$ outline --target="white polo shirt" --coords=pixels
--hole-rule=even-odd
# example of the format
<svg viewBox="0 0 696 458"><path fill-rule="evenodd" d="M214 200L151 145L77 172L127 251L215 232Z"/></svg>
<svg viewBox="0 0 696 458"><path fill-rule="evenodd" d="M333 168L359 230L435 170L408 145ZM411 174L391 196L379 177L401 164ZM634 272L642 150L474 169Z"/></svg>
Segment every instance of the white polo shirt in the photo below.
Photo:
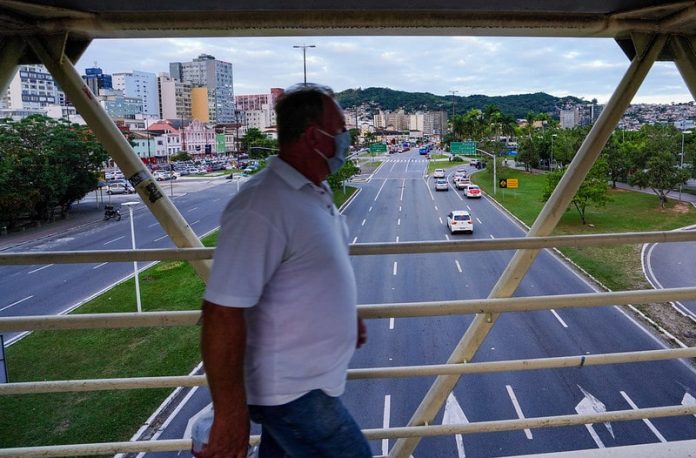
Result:
<svg viewBox="0 0 696 458"><path fill-rule="evenodd" d="M356 343L356 289L354 275L348 254L348 233L346 224L333 203L331 192L327 185L316 186L280 158L274 157L269 160L267 168L252 177L232 199L224 211L212 270L205 294L207 301L223 306L246 308L247 344L245 367L247 402L253 405L281 405L298 398L314 389L321 389L331 396L338 396L344 392L346 371Z"/></svg>

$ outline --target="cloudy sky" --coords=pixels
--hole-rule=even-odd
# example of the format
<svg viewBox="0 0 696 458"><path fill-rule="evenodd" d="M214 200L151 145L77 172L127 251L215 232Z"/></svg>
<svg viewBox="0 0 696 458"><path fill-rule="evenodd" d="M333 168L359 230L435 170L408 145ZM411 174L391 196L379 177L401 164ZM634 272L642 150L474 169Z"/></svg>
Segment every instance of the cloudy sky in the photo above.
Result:
<svg viewBox="0 0 696 458"><path fill-rule="evenodd" d="M278 37L274 38L235 38L95 40L76 65L81 74L86 67L99 66L106 74L138 70L156 73L168 72L169 62L190 61L203 52L234 65L234 90L236 95L266 93L272 87L285 87L303 80L302 49L294 49L293 45L316 45L307 51L307 80L328 85L339 91L351 88L383 87L412 92L428 92L439 95L450 95L453 90L460 97L474 94L497 95L544 92L557 96L573 95L605 104L630 63L615 42L609 39L453 37ZM673 63L658 62L652 69L633 103L657 103L688 102L693 100Z"/></svg>

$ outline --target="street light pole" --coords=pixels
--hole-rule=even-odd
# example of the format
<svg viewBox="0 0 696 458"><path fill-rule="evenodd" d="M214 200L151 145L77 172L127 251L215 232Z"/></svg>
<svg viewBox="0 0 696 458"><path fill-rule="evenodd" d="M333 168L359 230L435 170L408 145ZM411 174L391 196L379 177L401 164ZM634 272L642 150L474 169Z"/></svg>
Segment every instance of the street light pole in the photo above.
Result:
<svg viewBox="0 0 696 458"><path fill-rule="evenodd" d="M551 147L549 165L549 169L551 169L551 165L554 159L553 154L554 138L557 137L557 134L552 134L551 137Z"/></svg>
<svg viewBox="0 0 696 458"><path fill-rule="evenodd" d="M293 48L301 48L303 51L303 65L304 83L305 87L307 84L307 80L306 73L307 75L306 68L306 49L309 48L314 48L317 46L313 45L293 45Z"/></svg>
<svg viewBox="0 0 696 458"><path fill-rule="evenodd" d="M122 203L122 206L127 206L129 211L130 227L131 234L132 248L134 251L136 248L134 226L133 207L139 204L139 202L131 201L133 202L126 202ZM140 313L142 312L141 298L139 285L138 264L136 260L133 263L134 268L135 290L136 294L136 298L137 312Z"/></svg>
<svg viewBox="0 0 696 458"><path fill-rule="evenodd" d="M685 135L693 133L692 132L688 130L686 131L682 131L681 153L680 158L680 170L683 170L684 160L684 145ZM682 199L682 191L683 183L680 183L679 190L679 201L683 200Z"/></svg>
<svg viewBox="0 0 696 458"><path fill-rule="evenodd" d="M493 158L493 187L494 195L498 194L497 193L497 163L496 156L493 154L477 148L476 150L481 153L485 154Z"/></svg>
<svg viewBox="0 0 696 458"><path fill-rule="evenodd" d="M459 91L454 90L450 90L452 91L448 91L452 94L452 120L454 117L454 112L455 98L455 94ZM452 132L454 132L454 128L453 121L452 122Z"/></svg>

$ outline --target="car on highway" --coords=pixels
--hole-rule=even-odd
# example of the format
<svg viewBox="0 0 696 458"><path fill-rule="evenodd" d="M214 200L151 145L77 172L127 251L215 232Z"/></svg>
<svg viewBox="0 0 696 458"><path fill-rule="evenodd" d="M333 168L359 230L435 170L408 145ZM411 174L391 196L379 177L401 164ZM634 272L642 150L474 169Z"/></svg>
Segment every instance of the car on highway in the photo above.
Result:
<svg viewBox="0 0 696 458"><path fill-rule="evenodd" d="M174 180L177 178L176 174L169 172L162 172L158 171L153 174L157 182L158 181L163 181Z"/></svg>
<svg viewBox="0 0 696 458"><path fill-rule="evenodd" d="M458 180L462 178L466 178L467 177L467 173L466 172L463 168L460 168L456 170L454 174L452 174L452 181L455 182Z"/></svg>
<svg viewBox="0 0 696 458"><path fill-rule="evenodd" d="M467 177L460 177L459 179L455 180L455 187L460 190L464 190L470 183L470 179Z"/></svg>
<svg viewBox="0 0 696 458"><path fill-rule="evenodd" d="M441 168L439 168L434 170L433 175L434 178L444 178L445 176L445 170Z"/></svg>
<svg viewBox="0 0 696 458"><path fill-rule="evenodd" d="M435 190L438 191L447 191L449 190L449 186L446 180L444 179L436 179L435 182Z"/></svg>
<svg viewBox="0 0 696 458"><path fill-rule="evenodd" d="M452 210L447 216L447 226L451 234L453 234L456 232L464 232L473 233L473 221L469 212L461 210Z"/></svg>
<svg viewBox="0 0 696 458"><path fill-rule="evenodd" d="M481 198L482 196L481 190L479 186L471 184L470 184L464 188L464 195L468 198Z"/></svg>

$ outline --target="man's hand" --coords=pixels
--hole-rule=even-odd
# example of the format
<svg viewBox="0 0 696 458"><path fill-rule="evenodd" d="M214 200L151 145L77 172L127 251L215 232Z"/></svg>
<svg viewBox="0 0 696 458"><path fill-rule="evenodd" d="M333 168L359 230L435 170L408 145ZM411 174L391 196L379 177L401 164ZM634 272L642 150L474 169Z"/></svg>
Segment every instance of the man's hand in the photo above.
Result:
<svg viewBox="0 0 696 458"><path fill-rule="evenodd" d="M229 423L215 417L210 433L208 444L196 455L200 458L247 458L249 439L249 417L240 415Z"/></svg>
<svg viewBox="0 0 696 458"><path fill-rule="evenodd" d="M367 334L366 327L362 319L359 316L357 319L357 337L356 348L359 348L366 343L367 339Z"/></svg>

